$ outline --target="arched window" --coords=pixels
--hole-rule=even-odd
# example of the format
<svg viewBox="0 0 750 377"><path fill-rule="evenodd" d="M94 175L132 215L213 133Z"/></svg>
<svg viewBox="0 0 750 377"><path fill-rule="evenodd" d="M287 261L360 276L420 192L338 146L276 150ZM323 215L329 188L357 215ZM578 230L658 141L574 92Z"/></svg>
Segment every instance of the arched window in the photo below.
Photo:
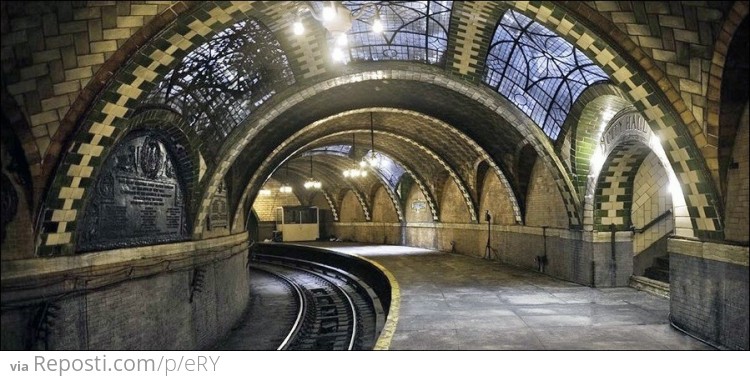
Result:
<svg viewBox="0 0 750 377"><path fill-rule="evenodd" d="M553 140L557 139L558 135L572 105L577 98L589 85L609 79L605 73L580 51L555 33L517 12L510 10L504 15L496 28L486 61L486 68L483 81L507 98L526 114Z"/></svg>
<svg viewBox="0 0 750 377"><path fill-rule="evenodd" d="M374 7L367 7L360 18L354 21L349 34L350 59L355 61L360 60L372 61L389 60L408 60L419 61L431 64L441 64L447 47L448 31L453 1L394 1L390 2L370 1L344 1L343 5L354 12L371 3L377 4L384 30L381 34L372 32L372 18L375 14Z"/></svg>
<svg viewBox="0 0 750 377"><path fill-rule="evenodd" d="M180 113L204 142L203 148L211 150L254 110L281 89L294 83L294 78L287 59L280 45L271 32L256 20L249 19L240 22L218 33L205 43L192 51L175 66L153 90L146 101L152 104L166 104Z"/></svg>

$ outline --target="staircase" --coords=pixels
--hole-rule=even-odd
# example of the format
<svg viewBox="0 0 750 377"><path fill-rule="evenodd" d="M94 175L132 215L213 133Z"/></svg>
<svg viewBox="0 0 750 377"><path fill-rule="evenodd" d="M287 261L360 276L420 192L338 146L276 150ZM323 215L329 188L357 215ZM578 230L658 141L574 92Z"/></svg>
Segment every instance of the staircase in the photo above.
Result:
<svg viewBox="0 0 750 377"><path fill-rule="evenodd" d="M650 267L645 270L644 276L650 279L660 281L669 284L669 255L654 258L654 264Z"/></svg>

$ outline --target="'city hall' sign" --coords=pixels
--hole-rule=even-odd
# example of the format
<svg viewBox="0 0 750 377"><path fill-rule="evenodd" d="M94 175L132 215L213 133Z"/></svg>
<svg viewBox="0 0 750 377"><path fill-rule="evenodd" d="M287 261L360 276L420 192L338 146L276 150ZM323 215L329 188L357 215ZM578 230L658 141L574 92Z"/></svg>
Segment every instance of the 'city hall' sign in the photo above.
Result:
<svg viewBox="0 0 750 377"><path fill-rule="evenodd" d="M628 139L636 139L643 142L648 145L651 135L651 131L648 125L642 117L636 112L629 112L613 120L605 130L602 135L600 141L601 148L606 156L614 146L618 145L620 141Z"/></svg>

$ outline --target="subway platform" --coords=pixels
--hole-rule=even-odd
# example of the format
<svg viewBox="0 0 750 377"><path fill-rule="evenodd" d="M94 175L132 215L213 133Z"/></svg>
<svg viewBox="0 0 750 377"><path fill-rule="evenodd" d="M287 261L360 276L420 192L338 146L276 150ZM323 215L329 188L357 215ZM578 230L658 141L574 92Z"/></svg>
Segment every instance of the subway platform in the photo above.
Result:
<svg viewBox="0 0 750 377"><path fill-rule="evenodd" d="M630 288L592 288L556 279L543 274L473 257L410 247L383 245L367 245L315 242L308 245L361 256L376 262L392 273L399 285L400 307L397 315L397 324L390 343L390 350L709 350L713 348L672 328L669 323L669 300Z"/></svg>

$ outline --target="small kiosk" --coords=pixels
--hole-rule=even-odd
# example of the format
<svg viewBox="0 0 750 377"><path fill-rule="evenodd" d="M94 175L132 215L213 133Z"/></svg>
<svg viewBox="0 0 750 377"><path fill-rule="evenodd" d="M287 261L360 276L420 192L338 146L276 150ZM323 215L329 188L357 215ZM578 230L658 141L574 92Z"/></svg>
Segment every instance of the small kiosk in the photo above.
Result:
<svg viewBox="0 0 750 377"><path fill-rule="evenodd" d="M313 241L319 239L319 212L318 207L310 206L285 206L276 208L276 233L279 237L274 237L276 241Z"/></svg>

